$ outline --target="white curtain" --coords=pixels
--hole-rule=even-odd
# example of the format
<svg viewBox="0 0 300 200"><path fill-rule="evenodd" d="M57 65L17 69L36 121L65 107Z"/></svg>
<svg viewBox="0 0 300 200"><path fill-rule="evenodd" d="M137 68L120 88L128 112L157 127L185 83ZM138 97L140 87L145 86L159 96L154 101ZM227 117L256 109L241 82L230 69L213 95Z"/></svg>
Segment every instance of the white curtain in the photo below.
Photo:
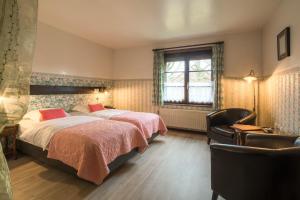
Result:
<svg viewBox="0 0 300 200"><path fill-rule="evenodd" d="M5 124L11 122L15 122L19 120L27 110L30 79L36 35L37 17L37 0L0 0L0 69L0 127Z"/></svg>

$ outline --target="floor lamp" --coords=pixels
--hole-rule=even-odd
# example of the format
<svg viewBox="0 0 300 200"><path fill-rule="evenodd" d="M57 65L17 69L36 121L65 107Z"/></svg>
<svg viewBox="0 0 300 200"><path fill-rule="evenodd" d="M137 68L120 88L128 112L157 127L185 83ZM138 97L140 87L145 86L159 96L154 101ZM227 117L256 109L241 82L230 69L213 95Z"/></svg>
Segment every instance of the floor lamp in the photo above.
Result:
<svg viewBox="0 0 300 200"><path fill-rule="evenodd" d="M257 77L255 75L254 70L251 70L249 74L242 79L246 80L249 84L250 82L253 86L253 110L255 113L256 109L256 97L255 84L253 82L257 80Z"/></svg>

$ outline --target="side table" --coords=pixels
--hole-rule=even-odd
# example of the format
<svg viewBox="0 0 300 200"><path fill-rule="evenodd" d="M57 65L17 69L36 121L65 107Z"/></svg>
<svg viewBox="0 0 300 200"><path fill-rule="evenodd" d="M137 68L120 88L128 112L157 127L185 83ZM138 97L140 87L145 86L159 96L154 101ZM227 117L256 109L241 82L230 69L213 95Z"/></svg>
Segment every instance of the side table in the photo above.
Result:
<svg viewBox="0 0 300 200"><path fill-rule="evenodd" d="M3 152L6 157L8 157L12 156L13 159L16 159L17 157L16 144L16 138L18 131L19 125L17 124L12 124L10 125L5 125L0 133L0 140L2 144Z"/></svg>

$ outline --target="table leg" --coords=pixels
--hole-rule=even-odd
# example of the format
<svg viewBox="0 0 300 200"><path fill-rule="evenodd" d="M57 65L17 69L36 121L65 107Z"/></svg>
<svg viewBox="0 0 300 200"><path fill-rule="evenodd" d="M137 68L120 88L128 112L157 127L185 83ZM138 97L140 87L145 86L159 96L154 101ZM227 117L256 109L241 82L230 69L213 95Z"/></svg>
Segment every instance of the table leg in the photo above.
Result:
<svg viewBox="0 0 300 200"><path fill-rule="evenodd" d="M236 132L237 136L237 145L241 145L242 141L241 143L241 133L240 132Z"/></svg>
<svg viewBox="0 0 300 200"><path fill-rule="evenodd" d="M13 150L13 159L15 159L16 161L17 157L16 144L16 136L14 133L13 138L13 148L12 146Z"/></svg>

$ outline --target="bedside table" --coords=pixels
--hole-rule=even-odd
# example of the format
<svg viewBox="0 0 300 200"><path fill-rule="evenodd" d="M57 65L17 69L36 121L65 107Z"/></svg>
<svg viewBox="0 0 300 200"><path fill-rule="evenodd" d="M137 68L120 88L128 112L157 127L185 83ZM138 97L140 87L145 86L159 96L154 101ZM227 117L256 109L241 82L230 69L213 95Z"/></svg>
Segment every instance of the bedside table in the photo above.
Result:
<svg viewBox="0 0 300 200"><path fill-rule="evenodd" d="M17 157L16 144L16 138L18 131L19 125L17 124L14 124L10 125L5 125L1 132L0 133L0 140L2 144L3 149L3 153L4 153L6 157L8 157L12 156L13 159L16 159Z"/></svg>

